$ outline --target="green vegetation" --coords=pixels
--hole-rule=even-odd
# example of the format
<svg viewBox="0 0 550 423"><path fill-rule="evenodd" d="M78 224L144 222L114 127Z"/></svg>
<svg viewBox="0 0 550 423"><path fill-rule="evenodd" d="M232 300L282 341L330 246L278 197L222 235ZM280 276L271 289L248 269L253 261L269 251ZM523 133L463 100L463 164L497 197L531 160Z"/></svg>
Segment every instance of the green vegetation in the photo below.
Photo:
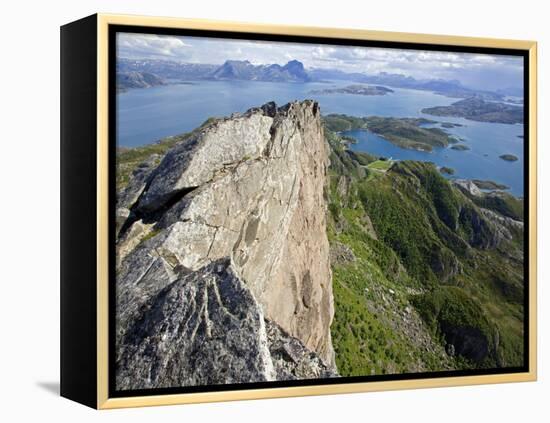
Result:
<svg viewBox="0 0 550 423"><path fill-rule="evenodd" d="M393 163L392 161L386 160L378 160L368 165L368 169L373 169L382 171L386 171L390 168Z"/></svg>
<svg viewBox="0 0 550 423"><path fill-rule="evenodd" d="M404 373L427 370L439 370L446 364L446 359L441 352L428 354L417 344L392 327L391 320L392 306L385 304L388 310L377 309L375 304L384 304L384 296L392 296L389 292L375 291L368 279L384 280L379 267L367 257L360 257L357 264L348 266L334 266L333 285L335 300L335 318L332 326L333 342L335 347L337 364L340 374L347 376L361 376L375 374ZM390 300L396 302L395 309L403 308L407 298L400 293L397 298ZM364 290L373 289L372 293Z"/></svg>
<svg viewBox="0 0 550 423"><path fill-rule="evenodd" d="M474 96L456 102L448 106L441 106L426 108L422 109L422 113L438 116L445 116L462 117L469 120L485 122L494 122L511 124L518 123L523 123L523 107L515 106L504 103L491 101L486 101L480 97Z"/></svg>
<svg viewBox="0 0 550 423"><path fill-rule="evenodd" d="M367 166L377 160L376 159L376 158L368 153L348 150L345 154L351 159L353 163L356 163L363 166Z"/></svg>
<svg viewBox="0 0 550 423"><path fill-rule="evenodd" d="M436 122L421 118L403 118L381 117L372 116L365 119L370 131L379 135L396 145L400 147L424 151L430 151L435 147L445 147L450 143L455 142L448 133L439 128L425 128L420 125Z"/></svg>
<svg viewBox="0 0 550 423"><path fill-rule="evenodd" d="M428 284L436 284L440 278L446 279L451 277L456 264L455 259L449 249L440 239L440 234L447 238L453 238L458 218L458 205L456 199L452 194L450 186L445 179L440 176L433 165L416 162L396 162L385 177L372 182L359 184L359 194L368 215L373 222L379 238L396 252L411 275ZM408 199L395 192L394 183L407 183L403 188L407 188ZM417 196L415 187L407 184L409 178L414 178L424 186L424 190ZM435 228L426 225L426 219L434 222ZM453 248L465 248L457 242L458 246L453 245ZM415 174L421 176L420 180Z"/></svg>
<svg viewBox="0 0 550 423"><path fill-rule="evenodd" d="M443 286L424 295L416 297L414 302L417 308L426 322L435 330L439 324L443 322L449 324L456 326L468 326L480 328L487 336L491 335L491 328L484 313L477 303L467 296L462 289L454 286Z"/></svg>
<svg viewBox="0 0 550 423"><path fill-rule="evenodd" d="M324 125L329 131L338 132L361 129L368 129L372 132L383 137L399 147L431 152L434 147L444 147L457 141L454 137L443 130L439 128L426 128L421 125L437 123L434 121L422 118L400 118L371 116L367 117L357 117L341 114L330 114L323 117Z"/></svg>
<svg viewBox="0 0 550 423"><path fill-rule="evenodd" d="M479 207L487 208L503 216L521 218L522 200L501 192L469 197L447 181L433 164L407 161L396 162L361 156L345 149L338 135L326 127L325 133L331 147L330 185L327 194L329 205L328 235L331 246L342 244L353 251L355 261L332 264L335 305L335 316L331 331L339 371L345 376L383 373L514 366L521 365L523 357L523 291L522 232L517 226L498 227L500 221L488 219ZM513 239L502 238L499 233L505 229ZM342 184L342 177L352 182Z"/></svg>
<svg viewBox="0 0 550 423"><path fill-rule="evenodd" d="M433 333L445 343L453 343L457 353L461 354L474 361L483 362L485 367L494 367L498 364L494 360L495 347L494 335L497 330L487 317L480 304L459 287L449 286L444 286L425 294L413 298L413 303ZM458 334L462 339L457 339Z"/></svg>
<svg viewBox="0 0 550 423"><path fill-rule="evenodd" d="M359 129L366 129L366 119L342 114L330 114L323 117L323 122L327 130L334 132L339 132L352 130Z"/></svg>
<svg viewBox="0 0 550 423"><path fill-rule="evenodd" d="M339 371L344 375L362 375L396 373L442 369L446 365L447 359L442 350L426 353L423 344L407 336L404 331L396 331L394 327L394 312L403 312L408 305L407 288L414 289L416 282L408 276L394 251L376 239L368 222L362 220L366 215L357 190L345 193L339 192L338 185L340 178L350 177L359 180L368 180L368 173L358 175L357 169L362 166L355 157L368 161L367 173L373 167L387 170L392 162L365 158L345 149L334 139L331 143L331 162L329 198L330 215L329 238L331 244L340 243L349 247L354 252L355 262L333 265L333 285L335 300L335 319L332 326L333 341L336 351L336 358ZM329 134L328 139L335 135ZM341 171L335 172L335 167Z"/></svg>
<svg viewBox="0 0 550 423"><path fill-rule="evenodd" d="M508 193L500 192L494 192L481 197L473 197L472 200L479 206L496 212L506 217L509 217L516 220L523 221L524 217L524 206L523 199L517 198Z"/></svg>
<svg viewBox="0 0 550 423"><path fill-rule="evenodd" d="M440 170L440 173L450 175L454 175L455 171L453 168L447 167L446 166L442 166L439 170Z"/></svg>
<svg viewBox="0 0 550 423"><path fill-rule="evenodd" d="M352 144L356 144L357 142L357 141L354 137L348 136L342 135L344 136L341 136L342 141L346 143Z"/></svg>
<svg viewBox="0 0 550 423"><path fill-rule="evenodd" d="M452 169L422 162L394 161L347 149L348 140L336 132L343 130L364 128L369 119L330 115L325 117L325 136L330 147L329 181L326 192L328 203L327 233L332 249L339 245L353 251L352 261L332 263L335 314L331 329L338 370L344 376L519 366L523 361L523 231L520 223L502 223L502 217L523 221L523 199L499 191L474 195L464 192L445 179L440 172L452 174ZM171 146L188 139L192 133L164 139L160 143L117 151L117 189L124 188L130 174L145 160L156 154L158 162ZM481 187L493 187L490 181L473 181ZM426 122L412 118L407 124L416 126ZM141 242L157 235L153 229ZM481 207L497 214L494 218Z"/></svg>
<svg viewBox="0 0 550 423"><path fill-rule="evenodd" d="M509 187L505 185L489 180L483 180L475 179L471 181L479 188L485 190L505 190L509 189Z"/></svg>

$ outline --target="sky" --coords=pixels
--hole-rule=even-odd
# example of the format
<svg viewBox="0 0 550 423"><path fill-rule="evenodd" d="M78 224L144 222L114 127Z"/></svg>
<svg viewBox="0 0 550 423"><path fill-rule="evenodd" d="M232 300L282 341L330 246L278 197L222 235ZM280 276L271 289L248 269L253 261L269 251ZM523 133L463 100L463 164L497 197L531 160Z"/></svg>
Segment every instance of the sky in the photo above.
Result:
<svg viewBox="0 0 550 423"><path fill-rule="evenodd" d="M293 59L301 61L306 68L322 68L337 69L347 72L357 72L371 74L382 72L403 74L418 79L455 79L472 88L488 90L504 89L509 87L520 88L523 83L523 58L515 56L458 53L331 45L225 39L147 34L119 33L117 37L117 57L135 59L160 59L194 63L222 64L227 60L247 60L255 64L268 64L277 63L282 65Z"/></svg>

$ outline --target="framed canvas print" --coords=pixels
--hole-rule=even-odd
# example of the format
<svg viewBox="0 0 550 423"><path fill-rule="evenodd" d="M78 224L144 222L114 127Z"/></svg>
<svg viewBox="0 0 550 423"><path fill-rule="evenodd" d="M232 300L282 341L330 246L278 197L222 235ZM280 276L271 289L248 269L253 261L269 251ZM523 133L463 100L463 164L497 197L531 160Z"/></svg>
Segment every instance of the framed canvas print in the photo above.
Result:
<svg viewBox="0 0 550 423"><path fill-rule="evenodd" d="M194 20L108 15L94 15L61 27L61 221L61 395L95 408L108 408L536 380L536 42L334 29L259 25Z"/></svg>

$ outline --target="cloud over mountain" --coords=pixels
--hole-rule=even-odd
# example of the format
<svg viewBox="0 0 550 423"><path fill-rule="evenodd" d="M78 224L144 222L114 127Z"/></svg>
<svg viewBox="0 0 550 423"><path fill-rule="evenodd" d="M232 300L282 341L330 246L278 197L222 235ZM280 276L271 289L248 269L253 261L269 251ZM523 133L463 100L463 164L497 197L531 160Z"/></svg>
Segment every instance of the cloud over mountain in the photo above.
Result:
<svg viewBox="0 0 550 423"><path fill-rule="evenodd" d="M464 84L480 89L497 89L503 87L521 87L523 64L522 58L512 56L381 48L353 46L319 45L312 44L205 38L184 36L171 36L127 33L118 35L118 57L134 59L166 59L194 63L221 65L229 59L241 61L248 61L253 65L262 65L276 63L286 63L290 60L296 60L302 63L306 69L337 69L347 72L358 72L372 74L382 72L403 74L418 79L458 79Z"/></svg>

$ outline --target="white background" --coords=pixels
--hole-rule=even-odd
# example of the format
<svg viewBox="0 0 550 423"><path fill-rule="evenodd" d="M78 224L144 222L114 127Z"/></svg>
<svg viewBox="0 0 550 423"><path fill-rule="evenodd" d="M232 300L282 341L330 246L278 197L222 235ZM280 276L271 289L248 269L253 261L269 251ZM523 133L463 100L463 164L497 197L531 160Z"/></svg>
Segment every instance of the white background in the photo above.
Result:
<svg viewBox="0 0 550 423"><path fill-rule="evenodd" d="M418 1L361 1L333 0L329 1L269 0L184 1L152 0L116 1L74 1L70 2L7 0L2 5L0 65L1 79L0 170L1 174L0 209L1 286L0 319L0 416L2 421L128 421L221 421L258 422L333 421L354 420L375 421L470 422L549 421L550 382L548 354L549 292L545 284L549 272L548 245L549 225L545 218L549 207L545 187L550 177L547 145L549 102L546 81L550 68L548 17L543 1ZM539 382L529 383L270 400L96 412L57 396L59 367L59 80L59 26L96 12L107 12L289 24L537 40L539 44L539 313Z"/></svg>

